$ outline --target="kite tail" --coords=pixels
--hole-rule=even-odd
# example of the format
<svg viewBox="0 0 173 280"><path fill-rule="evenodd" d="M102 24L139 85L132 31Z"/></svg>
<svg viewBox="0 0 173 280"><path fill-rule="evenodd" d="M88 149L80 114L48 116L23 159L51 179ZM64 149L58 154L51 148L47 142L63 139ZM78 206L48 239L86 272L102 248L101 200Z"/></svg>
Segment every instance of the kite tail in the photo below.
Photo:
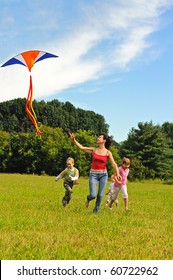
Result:
<svg viewBox="0 0 173 280"><path fill-rule="evenodd" d="M32 77L30 74L30 83L28 95L26 101L26 112L31 121L35 127L38 135L41 137L42 134L38 126L37 122L37 118L34 110L32 105L33 91L32 81Z"/></svg>

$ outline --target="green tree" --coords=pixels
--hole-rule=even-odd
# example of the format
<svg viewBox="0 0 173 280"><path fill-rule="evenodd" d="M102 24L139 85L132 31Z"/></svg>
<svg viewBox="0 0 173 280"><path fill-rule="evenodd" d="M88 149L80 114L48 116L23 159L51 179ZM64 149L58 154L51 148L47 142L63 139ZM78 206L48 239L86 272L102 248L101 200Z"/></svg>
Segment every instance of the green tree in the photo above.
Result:
<svg viewBox="0 0 173 280"><path fill-rule="evenodd" d="M41 126L41 129L43 133L42 138L39 139L40 143L40 146L38 146L39 157L36 168L36 172L39 174L44 173L51 175L56 175L61 170L64 163L63 160L64 160L62 156L62 151L65 145L67 138L67 137L63 132L61 128L53 128L49 127Z"/></svg>
<svg viewBox="0 0 173 280"><path fill-rule="evenodd" d="M6 132L2 131L0 131L0 172L4 172L8 171L8 163L10 159L11 152L10 141L10 134Z"/></svg>
<svg viewBox="0 0 173 280"><path fill-rule="evenodd" d="M10 135L11 149L11 155L10 160L8 166L10 172L21 173L36 173L36 167L38 159L38 155L35 151L35 147L37 146L37 142L40 138L34 133L22 133L16 134L18 133L14 133Z"/></svg>
<svg viewBox="0 0 173 280"><path fill-rule="evenodd" d="M3 116L0 112L0 131L3 131L4 129L4 125Z"/></svg>
<svg viewBox="0 0 173 280"><path fill-rule="evenodd" d="M170 141L170 146L173 150L173 123L165 122L164 124L163 122L162 128L164 133L166 134Z"/></svg>
<svg viewBox="0 0 173 280"><path fill-rule="evenodd" d="M104 132L108 133L108 128L110 127L106 123L104 117L92 111L89 111L78 108L76 109L69 101L64 103L54 100L47 102L43 101L39 101L33 100L33 107L36 113L39 126L42 124L43 125L55 128L59 127L63 129L69 129L74 132L78 131L79 129L86 130L93 130L97 136L100 132ZM35 132L34 127L25 112L25 107L26 99L17 98L13 100L0 103L0 129L9 132Z"/></svg>

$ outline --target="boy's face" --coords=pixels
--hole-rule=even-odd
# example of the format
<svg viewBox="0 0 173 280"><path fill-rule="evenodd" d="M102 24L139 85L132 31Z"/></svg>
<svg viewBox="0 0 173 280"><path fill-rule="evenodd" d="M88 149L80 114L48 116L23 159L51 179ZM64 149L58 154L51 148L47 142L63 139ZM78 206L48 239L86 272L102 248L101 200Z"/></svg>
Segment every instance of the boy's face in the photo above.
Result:
<svg viewBox="0 0 173 280"><path fill-rule="evenodd" d="M72 169L74 165L71 160L68 160L67 163L67 167L71 169Z"/></svg>

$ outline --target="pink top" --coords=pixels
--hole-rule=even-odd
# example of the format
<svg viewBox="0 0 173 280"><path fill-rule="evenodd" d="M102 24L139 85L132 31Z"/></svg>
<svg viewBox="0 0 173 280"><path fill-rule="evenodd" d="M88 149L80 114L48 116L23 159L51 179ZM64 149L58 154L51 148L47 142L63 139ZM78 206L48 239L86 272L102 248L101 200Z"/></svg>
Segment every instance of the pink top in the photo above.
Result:
<svg viewBox="0 0 173 280"><path fill-rule="evenodd" d="M100 155L94 152L92 158L92 162L91 169L96 170L106 170L106 164L108 157L108 155Z"/></svg>
<svg viewBox="0 0 173 280"><path fill-rule="evenodd" d="M129 168L125 169L121 166L119 168L119 173L121 176L122 177L121 184L119 184L115 182L114 185L116 187L117 187L121 188L122 186L127 184L127 179L129 172Z"/></svg>

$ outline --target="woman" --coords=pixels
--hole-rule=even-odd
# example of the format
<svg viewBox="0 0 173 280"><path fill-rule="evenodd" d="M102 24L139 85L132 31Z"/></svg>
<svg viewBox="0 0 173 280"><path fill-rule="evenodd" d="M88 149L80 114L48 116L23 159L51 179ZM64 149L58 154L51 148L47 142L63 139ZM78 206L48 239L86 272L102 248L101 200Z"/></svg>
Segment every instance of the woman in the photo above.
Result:
<svg viewBox="0 0 173 280"><path fill-rule="evenodd" d="M89 202L97 197L95 206L93 210L94 213L98 213L104 193L108 177L108 175L106 167L107 160L109 160L114 168L118 178L120 177L118 167L114 160L112 154L109 150L110 144L111 146L111 141L108 135L104 133L101 133L98 137L96 142L98 146L97 148L91 147L85 147L75 140L75 135L70 133L70 138L78 148L87 153L91 153L92 155L92 162L90 171L89 176L89 194L87 197L86 204L85 202L86 207L89 207ZM99 183L98 192L99 193L96 193L96 189L97 183Z"/></svg>

